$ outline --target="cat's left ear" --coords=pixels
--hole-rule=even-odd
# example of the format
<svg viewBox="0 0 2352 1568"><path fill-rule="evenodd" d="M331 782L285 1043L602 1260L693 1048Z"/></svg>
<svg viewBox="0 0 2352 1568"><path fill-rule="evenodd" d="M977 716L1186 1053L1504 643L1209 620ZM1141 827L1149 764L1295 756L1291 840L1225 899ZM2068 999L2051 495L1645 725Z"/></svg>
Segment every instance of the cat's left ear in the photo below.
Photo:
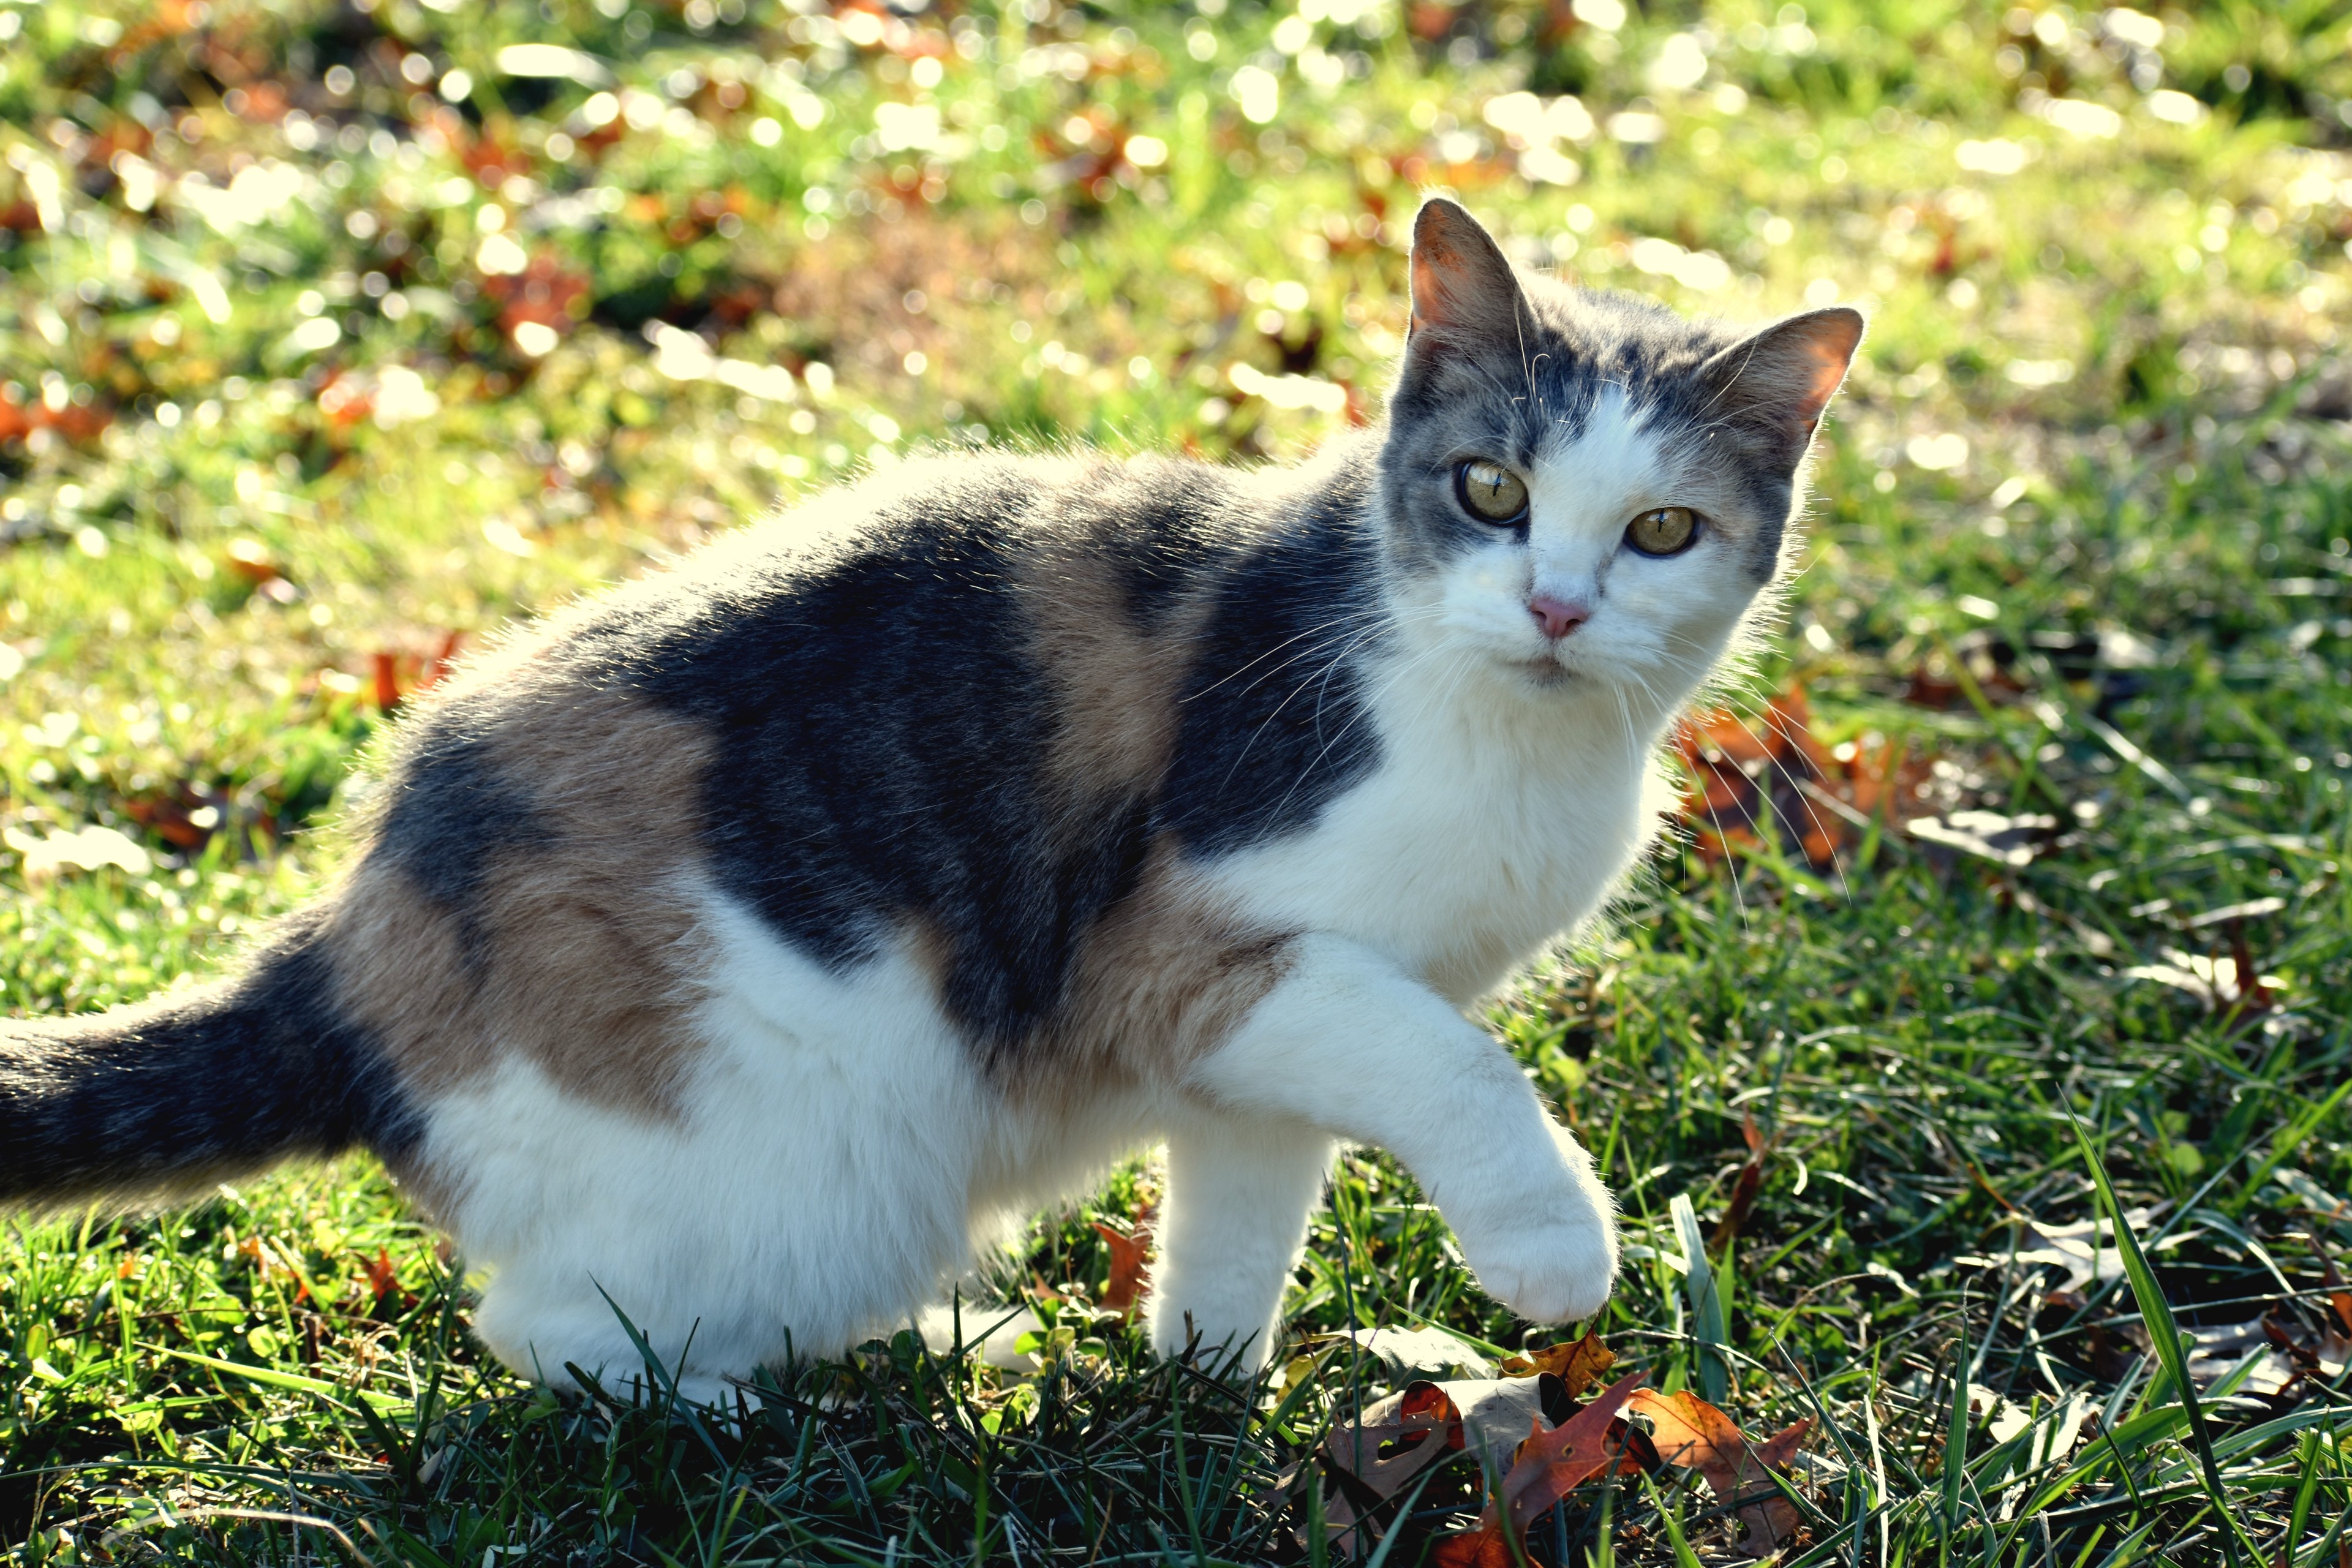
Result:
<svg viewBox="0 0 2352 1568"><path fill-rule="evenodd" d="M1782 438L1790 466L1802 457L1825 407L1839 388L1864 332L1864 318L1851 307L1834 306L1790 317L1714 355L1701 368L1701 376L1716 389L1716 411L1751 426L1760 426Z"/></svg>

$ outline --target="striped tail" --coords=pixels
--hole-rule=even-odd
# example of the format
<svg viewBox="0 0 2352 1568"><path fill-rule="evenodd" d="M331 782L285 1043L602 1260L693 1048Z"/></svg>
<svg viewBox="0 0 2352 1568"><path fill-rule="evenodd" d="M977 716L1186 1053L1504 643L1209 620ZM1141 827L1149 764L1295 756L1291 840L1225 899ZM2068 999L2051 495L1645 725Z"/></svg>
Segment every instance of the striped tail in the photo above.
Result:
<svg viewBox="0 0 2352 1568"><path fill-rule="evenodd" d="M414 1143L421 1125L395 1075L367 1031L343 1016L336 1002L320 912L289 921L236 976L141 1005L69 1018L0 1019L0 1210L158 1198L252 1173L288 1157L331 1155L363 1143L391 1157Z"/></svg>

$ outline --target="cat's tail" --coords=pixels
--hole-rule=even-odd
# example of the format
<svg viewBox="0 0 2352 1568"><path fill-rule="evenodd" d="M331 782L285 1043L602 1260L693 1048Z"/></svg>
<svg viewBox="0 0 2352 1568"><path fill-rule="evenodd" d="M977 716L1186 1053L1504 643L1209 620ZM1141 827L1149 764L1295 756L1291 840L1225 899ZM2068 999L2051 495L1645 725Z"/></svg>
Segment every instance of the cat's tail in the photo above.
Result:
<svg viewBox="0 0 2352 1568"><path fill-rule="evenodd" d="M99 1015L0 1021L0 1210L157 1198L251 1173L289 1156L332 1154L363 1142L389 1154L414 1139L418 1122L390 1065L337 1005L320 912L288 921L232 978Z"/></svg>

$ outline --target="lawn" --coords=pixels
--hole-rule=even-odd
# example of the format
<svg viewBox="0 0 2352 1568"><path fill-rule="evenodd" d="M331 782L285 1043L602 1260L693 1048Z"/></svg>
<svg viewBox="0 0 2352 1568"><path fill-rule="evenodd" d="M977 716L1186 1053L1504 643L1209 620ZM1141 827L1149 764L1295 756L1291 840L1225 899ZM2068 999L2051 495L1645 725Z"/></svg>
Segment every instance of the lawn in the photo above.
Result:
<svg viewBox="0 0 2352 1568"><path fill-rule="evenodd" d="M1489 1021L1604 1161L1633 1245L1598 1335L1664 1410L1687 1393L1787 1458L1744 1487L1751 1533L1696 1463L1610 1466L1484 1560L1634 1563L2334 1564L2352 1560L2352 12L2339 0L2227 0L2158 15L1973 4L1358 0L849 7L805 0L175 0L115 5L0 3L0 984L19 1014L101 1008L202 972L332 874L373 731L472 641L837 479L930 447L1064 441L1278 460L1376 411L1404 326L1403 229L1423 189L1455 191L1532 267L1742 320L1839 299L1868 310L1872 332L1821 444L1809 541L1780 637L1732 705L1687 729L1688 822L1602 923L1495 1005ZM992 1270L1042 1324L1008 1367L902 1338L840 1365L779 1368L729 1422L622 1396L564 1401L516 1383L468 1341L469 1281L370 1161L287 1170L161 1215L12 1216L0 1230L0 1544L9 1563L350 1561L383 1564L1462 1560L1484 1490L1475 1440L1391 1496L1352 1472L1345 1433L1410 1375L1488 1361L1551 1342L1478 1296L1434 1213L1385 1157L1354 1153L1317 1222L1274 1374L1252 1387L1151 1363L1120 1313L1156 1184L1147 1160Z"/></svg>

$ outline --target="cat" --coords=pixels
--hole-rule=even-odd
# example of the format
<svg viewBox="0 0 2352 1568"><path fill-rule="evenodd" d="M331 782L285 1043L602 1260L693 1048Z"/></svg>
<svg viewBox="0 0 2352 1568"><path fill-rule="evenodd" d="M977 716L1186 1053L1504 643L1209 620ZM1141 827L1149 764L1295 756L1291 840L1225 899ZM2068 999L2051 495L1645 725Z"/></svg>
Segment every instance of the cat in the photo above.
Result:
<svg viewBox="0 0 2352 1568"><path fill-rule="evenodd" d="M788 1352L835 1353L909 1321L1024 1215L1084 1191L1122 1155L1164 1140L1168 1184L1147 1320L1155 1348L1261 1365L1340 1140L1384 1145L1421 1180L1488 1294L1536 1323L1586 1320L1606 1303L1619 1258L1612 1204L1588 1155L1465 1008L1598 909L1653 841L1671 798L1657 760L1666 727L1771 602L1811 436L1863 334L1855 310L1818 309L1750 333L1519 271L1466 210L1431 198L1412 226L1410 331L1385 417L1292 468L1000 452L914 459L736 533L642 581L568 609L464 668L395 726L341 879L219 981L100 1016L0 1024L0 1203L52 1206L190 1192L285 1157L368 1147L489 1279L474 1326L508 1365L553 1384L642 1369L616 1308L702 1400Z"/></svg>

